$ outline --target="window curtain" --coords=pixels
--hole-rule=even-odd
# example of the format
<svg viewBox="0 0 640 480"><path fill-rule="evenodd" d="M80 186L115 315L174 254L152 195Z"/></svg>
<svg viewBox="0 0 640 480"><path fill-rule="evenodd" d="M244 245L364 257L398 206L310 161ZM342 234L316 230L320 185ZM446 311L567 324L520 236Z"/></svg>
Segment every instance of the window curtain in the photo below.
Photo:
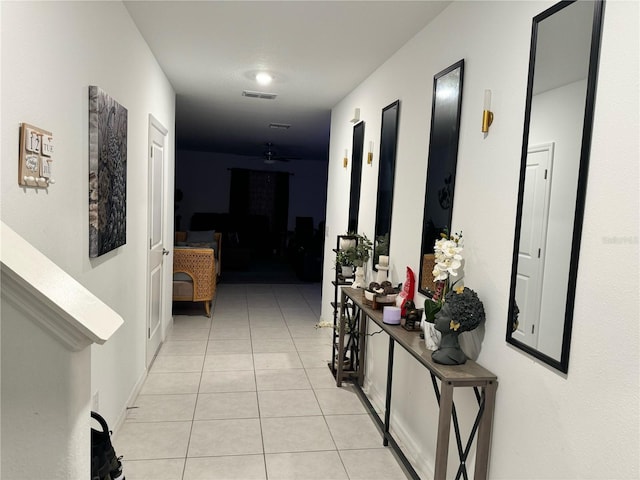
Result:
<svg viewBox="0 0 640 480"><path fill-rule="evenodd" d="M231 172L229 212L241 226L237 229L243 233L247 242L252 240L261 242L252 246L258 247L265 253L279 248L286 235L288 224L289 187L289 173L283 172L260 171L234 168Z"/></svg>

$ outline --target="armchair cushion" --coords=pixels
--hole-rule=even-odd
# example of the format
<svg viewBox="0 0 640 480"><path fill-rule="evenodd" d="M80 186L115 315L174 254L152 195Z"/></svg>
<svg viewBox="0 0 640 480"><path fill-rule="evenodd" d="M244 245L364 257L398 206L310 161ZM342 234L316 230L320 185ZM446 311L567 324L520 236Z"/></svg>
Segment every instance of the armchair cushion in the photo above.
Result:
<svg viewBox="0 0 640 480"><path fill-rule="evenodd" d="M209 242L179 242L174 245L177 247L189 249L187 248L208 248L213 249L216 260L218 257L218 243L213 241Z"/></svg>
<svg viewBox="0 0 640 480"><path fill-rule="evenodd" d="M187 237L186 242L191 244L194 243L209 243L214 242L215 230L208 230L206 231L187 231Z"/></svg>

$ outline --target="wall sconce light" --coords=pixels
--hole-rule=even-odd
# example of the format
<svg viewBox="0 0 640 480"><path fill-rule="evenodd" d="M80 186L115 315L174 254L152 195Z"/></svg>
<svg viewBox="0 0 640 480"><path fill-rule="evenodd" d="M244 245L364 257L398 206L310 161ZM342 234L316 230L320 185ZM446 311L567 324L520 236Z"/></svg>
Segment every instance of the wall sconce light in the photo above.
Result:
<svg viewBox="0 0 640 480"><path fill-rule="evenodd" d="M344 154L343 163L343 167L346 169L348 165L348 149L345 149Z"/></svg>
<svg viewBox="0 0 640 480"><path fill-rule="evenodd" d="M369 144L369 150L367 156L367 164L370 165L372 164L373 158L373 141L370 141Z"/></svg>
<svg viewBox="0 0 640 480"><path fill-rule="evenodd" d="M360 108L355 108L354 112L354 116L350 121L350 122L355 124L355 123L359 122L360 118Z"/></svg>
<svg viewBox="0 0 640 480"><path fill-rule="evenodd" d="M489 128L493 121L494 116L491 110L491 90L486 89L484 93L484 104L482 120L482 132L486 134L489 130Z"/></svg>

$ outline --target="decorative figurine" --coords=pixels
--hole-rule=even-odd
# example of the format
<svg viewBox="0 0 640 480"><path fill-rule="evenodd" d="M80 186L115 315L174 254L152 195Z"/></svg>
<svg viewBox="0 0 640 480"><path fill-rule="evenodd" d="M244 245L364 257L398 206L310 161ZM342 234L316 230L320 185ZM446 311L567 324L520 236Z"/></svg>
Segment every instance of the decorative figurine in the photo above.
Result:
<svg viewBox="0 0 640 480"><path fill-rule="evenodd" d="M406 330L412 331L416 330L420 330L420 324L423 312L423 309L416 309L412 301L408 301L405 303L406 311L406 317L403 326Z"/></svg>
<svg viewBox="0 0 640 480"><path fill-rule="evenodd" d="M475 329L485 318L484 306L474 291L465 287L448 292L445 296L442 307L435 317L435 327L442 335L439 348L432 353L432 359L437 363L449 365L462 365L468 359L460 347L458 337L461 333Z"/></svg>
<svg viewBox="0 0 640 480"><path fill-rule="evenodd" d="M413 301L415 288L415 277L414 273L408 266L406 269L406 280L401 291L398 296L396 300L396 306L400 307L402 316L405 317L407 309L406 304L409 301Z"/></svg>

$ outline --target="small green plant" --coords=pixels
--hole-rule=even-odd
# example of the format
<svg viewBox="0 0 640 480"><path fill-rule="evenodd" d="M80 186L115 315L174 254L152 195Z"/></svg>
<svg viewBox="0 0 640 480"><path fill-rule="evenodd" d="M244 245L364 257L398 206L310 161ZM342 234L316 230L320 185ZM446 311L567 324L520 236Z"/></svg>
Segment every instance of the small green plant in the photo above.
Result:
<svg viewBox="0 0 640 480"><path fill-rule="evenodd" d="M347 250L351 258L352 264L358 267L362 267L369 260L373 245L372 244L371 240L368 239L366 235L357 235L357 243L355 248Z"/></svg>
<svg viewBox="0 0 640 480"><path fill-rule="evenodd" d="M336 256L336 266L349 266L362 267L369 260L373 246L372 242L367 236L354 233L350 233L347 235L355 240L355 245L338 250Z"/></svg>
<svg viewBox="0 0 640 480"><path fill-rule="evenodd" d="M337 250L335 261L336 261L336 267L339 268L343 266L353 266L352 253L351 255L352 249L345 250Z"/></svg>

